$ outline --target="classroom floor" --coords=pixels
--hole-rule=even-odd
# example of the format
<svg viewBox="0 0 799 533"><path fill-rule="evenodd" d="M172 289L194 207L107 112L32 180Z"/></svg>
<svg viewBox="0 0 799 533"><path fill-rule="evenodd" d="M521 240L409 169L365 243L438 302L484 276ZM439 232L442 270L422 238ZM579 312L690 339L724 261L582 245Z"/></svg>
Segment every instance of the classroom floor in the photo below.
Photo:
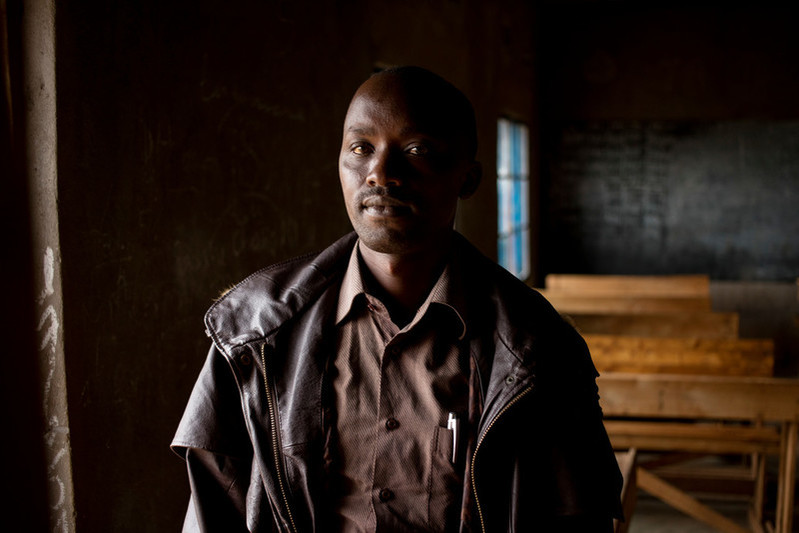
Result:
<svg viewBox="0 0 799 533"><path fill-rule="evenodd" d="M642 490L638 490L636 503L628 533L717 533L715 529L671 507ZM744 528L749 529L748 516L749 502L744 498L732 499L709 498L695 495L705 504ZM766 492L767 508L776 497L775 479L778 466L775 458L769 458L767 465L767 477L770 481ZM707 467L726 463L722 457L705 456L688 461L682 464ZM795 499L792 533L799 533L799 485L798 483ZM639 455L639 460L650 458L647 454ZM799 470L797 470L797 478L799 481Z"/></svg>
<svg viewBox="0 0 799 533"><path fill-rule="evenodd" d="M628 533L718 533L716 530L670 507L656 499L640 492ZM743 502L706 502L713 508L743 527L748 529L747 512L747 504ZM799 508L794 508L794 515L792 532L799 532Z"/></svg>
<svg viewBox="0 0 799 533"><path fill-rule="evenodd" d="M628 533L716 533L716 530L670 507L656 499L640 493L638 499ZM747 504L740 502L707 502L715 509L743 527L748 527L747 516Z"/></svg>

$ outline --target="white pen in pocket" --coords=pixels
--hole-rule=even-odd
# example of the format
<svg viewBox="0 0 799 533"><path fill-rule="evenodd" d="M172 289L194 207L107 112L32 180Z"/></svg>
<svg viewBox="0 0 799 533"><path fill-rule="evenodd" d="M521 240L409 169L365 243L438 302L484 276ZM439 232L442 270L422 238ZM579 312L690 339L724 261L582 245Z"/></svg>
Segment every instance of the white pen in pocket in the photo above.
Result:
<svg viewBox="0 0 799 533"><path fill-rule="evenodd" d="M447 427L452 433L452 453L451 462L455 465L458 454L459 432L459 420L457 414L453 412L448 413Z"/></svg>

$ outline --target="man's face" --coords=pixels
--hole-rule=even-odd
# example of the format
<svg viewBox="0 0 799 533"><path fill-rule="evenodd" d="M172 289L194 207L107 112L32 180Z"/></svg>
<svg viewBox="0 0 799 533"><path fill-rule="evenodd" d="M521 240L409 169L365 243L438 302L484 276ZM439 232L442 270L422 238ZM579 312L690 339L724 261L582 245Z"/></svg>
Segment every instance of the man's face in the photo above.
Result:
<svg viewBox="0 0 799 533"><path fill-rule="evenodd" d="M400 254L419 252L446 243L452 230L458 197L474 189L470 182L479 179L475 169L478 165L466 155L465 142L453 132L450 125L434 123L433 103L421 101L420 97L411 97L398 80L390 76L377 76L364 83L354 97L345 120L342 145L339 160L339 173L348 215L363 244L377 252Z"/></svg>

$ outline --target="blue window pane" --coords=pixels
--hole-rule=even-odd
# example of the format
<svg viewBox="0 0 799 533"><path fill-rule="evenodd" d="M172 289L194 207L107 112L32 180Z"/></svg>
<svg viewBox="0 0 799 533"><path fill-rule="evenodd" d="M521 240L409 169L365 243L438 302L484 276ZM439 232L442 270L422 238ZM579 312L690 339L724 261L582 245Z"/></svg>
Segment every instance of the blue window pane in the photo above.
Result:
<svg viewBox="0 0 799 533"><path fill-rule="evenodd" d="M507 119L499 119L497 129L497 198L498 258L501 265L521 279L525 279L530 274L529 225L529 135L527 127L523 124L513 122Z"/></svg>
<svg viewBox="0 0 799 533"><path fill-rule="evenodd" d="M498 201L498 231L500 235L507 235L513 230L513 222L512 218L513 212L513 181L509 180L499 180L497 185Z"/></svg>
<svg viewBox="0 0 799 533"><path fill-rule="evenodd" d="M530 196L529 185L529 180L524 180L519 182L520 186L519 193L520 197L524 199L524 201L520 202L519 223L519 228L529 228L529 200Z"/></svg>

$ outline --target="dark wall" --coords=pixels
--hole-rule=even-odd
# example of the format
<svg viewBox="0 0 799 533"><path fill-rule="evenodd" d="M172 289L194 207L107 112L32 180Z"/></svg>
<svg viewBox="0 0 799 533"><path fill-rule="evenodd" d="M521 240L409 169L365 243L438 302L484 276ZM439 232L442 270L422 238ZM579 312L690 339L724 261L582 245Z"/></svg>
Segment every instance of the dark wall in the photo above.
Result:
<svg viewBox="0 0 799 533"><path fill-rule="evenodd" d="M351 93L378 65L415 63L434 69L464 89L477 108L481 142L479 156L486 164L485 186L460 211L457 226L489 255L495 256L494 148L496 115L512 114L530 121L534 116L531 14L524 2L507 2L500 8L473 2L238 2L129 0L57 4L58 172L64 309L63 326L78 531L178 531L189 493L182 463L167 448L209 344L203 334L202 315L220 290L258 268L324 246L350 229L338 186L337 159L341 125Z"/></svg>
<svg viewBox="0 0 799 533"><path fill-rule="evenodd" d="M543 7L539 19L547 22L540 31L542 135L546 157L542 171L546 203L542 242L542 272L589 272L625 274L703 272L715 279L778 281L799 277L799 253L795 238L799 225L799 107L799 62L799 33L795 32L799 9L751 3L676 2L642 4L622 1L603 3L550 3Z"/></svg>
<svg viewBox="0 0 799 533"><path fill-rule="evenodd" d="M0 512L4 516L20 516L20 508L25 510L25 527L32 532L46 531L49 506L47 500L48 478L46 449L43 440L46 424L41 412L40 381L43 371L39 363L39 347L35 333L38 323L34 286L34 271L32 244L30 193L25 170L26 144L26 130L23 74L24 52L21 6L13 2L0 5L0 64L5 75L0 85L4 89L0 109L0 174L3 186L0 195L0 226L6 229L0 260L0 278L7 281L3 296L5 303L0 311L0 335L3 340L3 355L0 360L0 412L7 436L1 445L3 455L8 458L0 486L3 496L0 500Z"/></svg>

